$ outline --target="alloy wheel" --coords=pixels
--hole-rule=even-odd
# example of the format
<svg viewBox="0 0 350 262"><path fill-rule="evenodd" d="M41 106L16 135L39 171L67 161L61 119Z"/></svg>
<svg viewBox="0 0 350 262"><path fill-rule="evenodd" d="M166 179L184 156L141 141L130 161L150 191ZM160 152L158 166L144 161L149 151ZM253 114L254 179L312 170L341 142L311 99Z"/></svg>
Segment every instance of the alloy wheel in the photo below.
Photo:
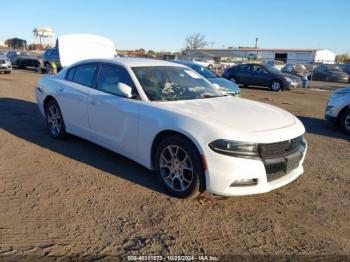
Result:
<svg viewBox="0 0 350 262"><path fill-rule="evenodd" d="M159 163L160 173L162 178L168 187L175 191L182 192L186 191L191 185L194 178L194 170L193 165L191 159L186 151L181 147L177 145L169 145L163 149L160 155L160 159Z"/></svg>
<svg viewBox="0 0 350 262"><path fill-rule="evenodd" d="M345 127L350 133L350 114L348 114L345 118L344 122L345 126Z"/></svg>
<svg viewBox="0 0 350 262"><path fill-rule="evenodd" d="M281 85L280 82L276 81L273 81L271 87L273 91L277 91L281 89Z"/></svg>
<svg viewBox="0 0 350 262"><path fill-rule="evenodd" d="M49 130L53 136L57 136L60 134L62 127L62 118L59 110L56 104L51 104L47 109L47 123Z"/></svg>

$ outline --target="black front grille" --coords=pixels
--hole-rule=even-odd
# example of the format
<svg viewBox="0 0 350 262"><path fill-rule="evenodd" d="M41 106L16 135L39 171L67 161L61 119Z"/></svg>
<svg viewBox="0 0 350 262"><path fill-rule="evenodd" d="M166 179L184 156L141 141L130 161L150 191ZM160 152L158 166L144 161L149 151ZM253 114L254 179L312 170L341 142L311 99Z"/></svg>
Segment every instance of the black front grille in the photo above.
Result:
<svg viewBox="0 0 350 262"><path fill-rule="evenodd" d="M267 181L270 182L280 178L287 174L298 167L302 158L306 145L303 139L303 135L294 139L286 141L276 143L268 144L263 144L259 145L259 151L261 156L264 163L265 168L267 176Z"/></svg>
<svg viewBox="0 0 350 262"><path fill-rule="evenodd" d="M278 157L282 157L288 154L293 151L302 143L303 143L303 136L302 136L289 140L275 143L265 144L260 144L259 147L259 152L262 159L274 158Z"/></svg>

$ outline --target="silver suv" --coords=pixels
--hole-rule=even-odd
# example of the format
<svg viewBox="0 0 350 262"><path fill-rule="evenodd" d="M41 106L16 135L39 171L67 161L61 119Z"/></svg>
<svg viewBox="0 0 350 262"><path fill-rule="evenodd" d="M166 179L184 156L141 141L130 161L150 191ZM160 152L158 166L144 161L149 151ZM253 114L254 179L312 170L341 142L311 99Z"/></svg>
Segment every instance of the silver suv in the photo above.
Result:
<svg viewBox="0 0 350 262"><path fill-rule="evenodd" d="M10 60L5 56L0 54L0 73L3 72L7 74L10 74L12 70L12 65Z"/></svg>
<svg viewBox="0 0 350 262"><path fill-rule="evenodd" d="M347 134L350 135L350 89L349 87L345 87L337 90L334 92L332 94L329 98L325 112L325 118L333 122L338 123Z"/></svg>

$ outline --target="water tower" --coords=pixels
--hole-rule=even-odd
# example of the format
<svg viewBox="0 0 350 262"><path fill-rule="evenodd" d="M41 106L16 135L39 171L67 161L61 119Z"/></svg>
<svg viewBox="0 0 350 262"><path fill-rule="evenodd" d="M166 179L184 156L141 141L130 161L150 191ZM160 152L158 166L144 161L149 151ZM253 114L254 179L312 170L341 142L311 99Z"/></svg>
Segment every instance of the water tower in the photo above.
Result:
<svg viewBox="0 0 350 262"><path fill-rule="evenodd" d="M47 26L39 26L35 28L34 28L33 32L34 36L36 39L39 38L40 45L43 45L46 41L46 43L54 36L54 32L53 29Z"/></svg>

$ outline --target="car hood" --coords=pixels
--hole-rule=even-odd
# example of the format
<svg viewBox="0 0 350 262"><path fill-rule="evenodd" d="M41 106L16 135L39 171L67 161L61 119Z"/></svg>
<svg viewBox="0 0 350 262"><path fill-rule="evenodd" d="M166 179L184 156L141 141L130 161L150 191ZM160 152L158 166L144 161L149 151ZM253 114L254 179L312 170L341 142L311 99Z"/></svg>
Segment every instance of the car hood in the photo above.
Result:
<svg viewBox="0 0 350 262"><path fill-rule="evenodd" d="M296 122L296 118L288 112L277 107L262 103L240 98L233 98L228 96L217 98L212 98L192 100L167 102L162 102L162 107L168 110L174 111L201 121L219 128L244 132L262 132L284 128L292 125Z"/></svg>
<svg viewBox="0 0 350 262"><path fill-rule="evenodd" d="M223 78L207 78L207 80L214 84L215 84L219 85L222 90L228 93L232 93L237 94L235 93L240 93L240 90L237 84L236 84L231 81L227 80Z"/></svg>
<svg viewBox="0 0 350 262"><path fill-rule="evenodd" d="M75 63L83 60L92 59L105 59L114 58L117 54L116 49L114 43L110 40L106 38L97 35L85 34L74 34L70 35L65 35L57 38L57 46L59 50L61 67L69 66Z"/></svg>
<svg viewBox="0 0 350 262"><path fill-rule="evenodd" d="M344 93L350 93L350 87L346 87L338 89L332 93L335 93L333 94Z"/></svg>
<svg viewBox="0 0 350 262"><path fill-rule="evenodd" d="M288 77L296 81L300 81L300 77L297 76L292 74L286 73L282 73L281 75L285 77Z"/></svg>

